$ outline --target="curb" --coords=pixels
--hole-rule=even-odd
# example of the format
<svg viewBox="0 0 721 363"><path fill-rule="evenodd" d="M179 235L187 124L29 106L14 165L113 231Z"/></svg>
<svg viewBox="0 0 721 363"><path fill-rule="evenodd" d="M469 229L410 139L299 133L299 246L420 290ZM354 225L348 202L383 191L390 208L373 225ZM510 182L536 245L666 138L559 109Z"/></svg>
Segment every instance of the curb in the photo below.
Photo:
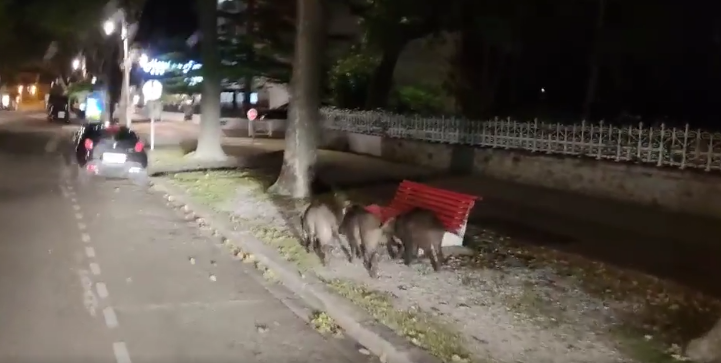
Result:
<svg viewBox="0 0 721 363"><path fill-rule="evenodd" d="M268 267L283 285L303 300L311 309L324 312L334 320L347 336L351 338L380 358L382 362L393 363L442 363L437 358L398 335L389 328L377 322L364 311L342 297L328 290L324 283L310 274L302 276L298 270L288 262L276 251L246 231L237 231L228 220L210 208L193 201L179 189L165 183L154 181L151 184L151 190L162 193L169 202L186 206L191 211L204 220L222 236L230 240L243 251L253 254L258 261Z"/></svg>

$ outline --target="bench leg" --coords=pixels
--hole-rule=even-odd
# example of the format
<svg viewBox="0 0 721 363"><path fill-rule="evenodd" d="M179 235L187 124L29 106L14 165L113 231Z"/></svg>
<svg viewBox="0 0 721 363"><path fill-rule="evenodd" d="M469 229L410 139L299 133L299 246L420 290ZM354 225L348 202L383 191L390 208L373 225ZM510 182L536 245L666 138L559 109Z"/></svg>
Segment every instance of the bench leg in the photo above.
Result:
<svg viewBox="0 0 721 363"><path fill-rule="evenodd" d="M445 232L443 237L441 246L444 247L453 247L462 246L463 242L463 238L460 236L450 232Z"/></svg>

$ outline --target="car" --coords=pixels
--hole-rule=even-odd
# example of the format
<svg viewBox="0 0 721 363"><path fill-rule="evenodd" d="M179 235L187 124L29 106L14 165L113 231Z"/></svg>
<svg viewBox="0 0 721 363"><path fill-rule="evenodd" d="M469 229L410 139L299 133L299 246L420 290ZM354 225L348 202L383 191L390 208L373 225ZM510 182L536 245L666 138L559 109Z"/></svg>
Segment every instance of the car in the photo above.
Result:
<svg viewBox="0 0 721 363"><path fill-rule="evenodd" d="M259 110L258 115L258 120L287 120L289 112L289 102L275 108L263 110ZM321 107L328 107L332 105L321 101Z"/></svg>
<svg viewBox="0 0 721 363"><path fill-rule="evenodd" d="M0 110L2 110L13 111L17 109L17 105L16 98L11 95L12 94L7 93L3 93L1 94L0 95Z"/></svg>
<svg viewBox="0 0 721 363"><path fill-rule="evenodd" d="M73 137L72 148L69 152L75 155L67 158L70 163L75 162L81 177L96 176L127 179L143 182L147 180L148 157L143 140L133 131L127 127L114 124L100 123L89 123L82 126Z"/></svg>
<svg viewBox="0 0 721 363"><path fill-rule="evenodd" d="M289 104L287 103L276 108L264 110L259 112L258 117L259 120L285 120L288 118Z"/></svg>
<svg viewBox="0 0 721 363"><path fill-rule="evenodd" d="M70 122L69 101L68 96L50 95L48 99L47 108L47 114L48 120L52 122L59 120L68 123Z"/></svg>

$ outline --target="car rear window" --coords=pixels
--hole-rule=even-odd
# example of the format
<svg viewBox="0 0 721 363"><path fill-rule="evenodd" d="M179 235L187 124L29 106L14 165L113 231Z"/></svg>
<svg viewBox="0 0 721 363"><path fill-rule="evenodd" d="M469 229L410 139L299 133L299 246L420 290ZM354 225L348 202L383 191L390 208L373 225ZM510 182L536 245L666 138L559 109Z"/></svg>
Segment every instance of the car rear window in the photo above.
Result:
<svg viewBox="0 0 721 363"><path fill-rule="evenodd" d="M85 137L95 139L112 139L120 141L134 141L138 140L137 134L128 128L123 126L124 127L109 127L107 128L102 125L87 125L85 131Z"/></svg>

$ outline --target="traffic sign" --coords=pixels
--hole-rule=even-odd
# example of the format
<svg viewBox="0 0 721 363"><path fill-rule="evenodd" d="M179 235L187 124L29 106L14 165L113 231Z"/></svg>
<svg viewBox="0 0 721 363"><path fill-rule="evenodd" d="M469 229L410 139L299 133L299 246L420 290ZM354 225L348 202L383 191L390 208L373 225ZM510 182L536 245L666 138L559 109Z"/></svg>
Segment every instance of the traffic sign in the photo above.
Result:
<svg viewBox="0 0 721 363"><path fill-rule="evenodd" d="M248 120L252 121L256 119L258 116L258 111L254 108L250 108L252 109L248 110L247 115Z"/></svg>
<svg viewBox="0 0 721 363"><path fill-rule="evenodd" d="M142 88L142 92L144 96L146 101L154 101L160 99L162 92L163 87L161 83L157 80L149 80L144 83Z"/></svg>

